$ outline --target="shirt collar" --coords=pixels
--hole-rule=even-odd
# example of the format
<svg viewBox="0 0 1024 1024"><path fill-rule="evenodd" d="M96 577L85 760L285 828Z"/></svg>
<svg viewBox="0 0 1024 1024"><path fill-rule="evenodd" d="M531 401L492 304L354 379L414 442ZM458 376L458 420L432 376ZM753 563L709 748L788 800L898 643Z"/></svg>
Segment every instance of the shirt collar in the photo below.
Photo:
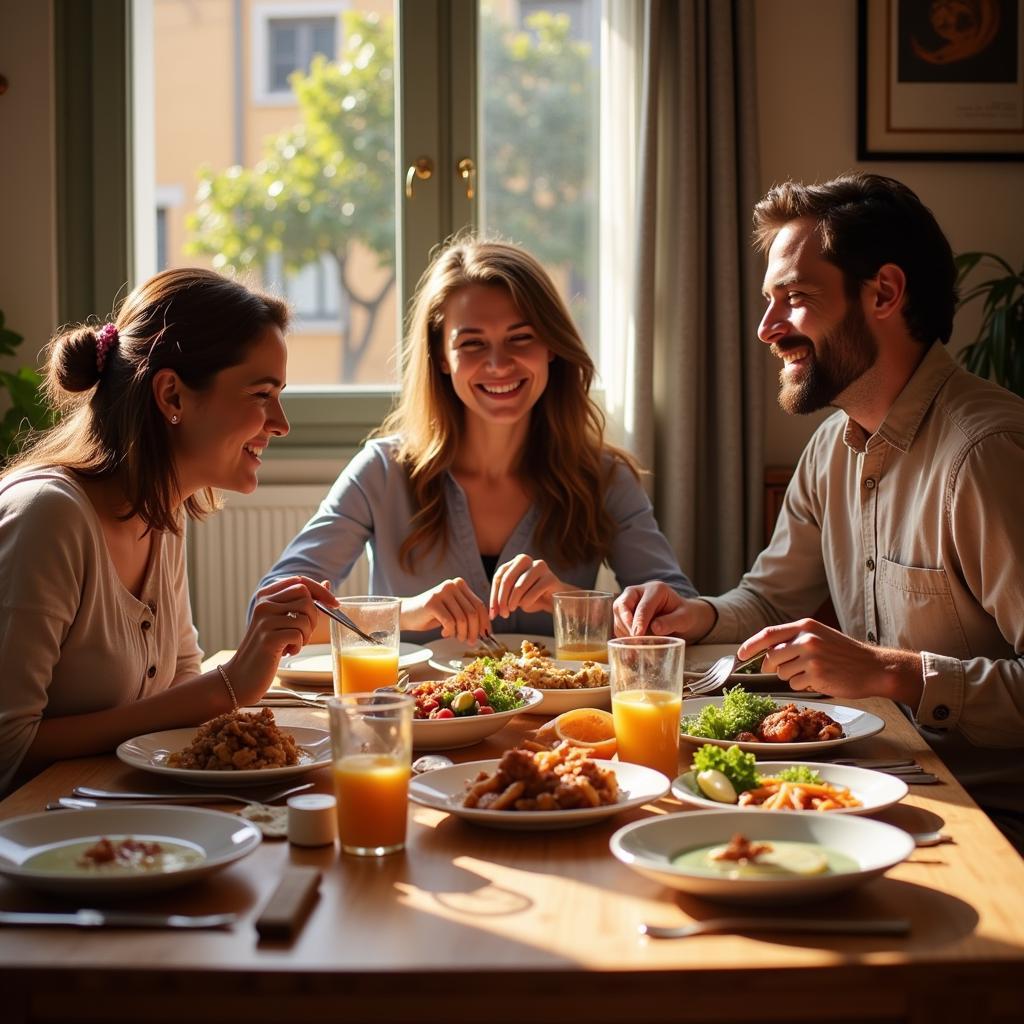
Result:
<svg viewBox="0 0 1024 1024"><path fill-rule="evenodd" d="M913 374L890 408L875 434L869 437L860 425L848 417L843 442L856 453L865 451L873 437L878 437L905 454L909 450L924 418L940 390L957 367L944 344L934 342Z"/></svg>

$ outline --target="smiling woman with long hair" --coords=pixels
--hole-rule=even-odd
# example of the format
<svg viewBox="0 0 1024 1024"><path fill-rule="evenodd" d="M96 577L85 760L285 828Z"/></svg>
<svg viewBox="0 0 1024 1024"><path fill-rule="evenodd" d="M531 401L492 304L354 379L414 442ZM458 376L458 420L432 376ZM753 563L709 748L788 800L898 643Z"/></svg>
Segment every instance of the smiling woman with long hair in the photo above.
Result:
<svg viewBox="0 0 1024 1024"><path fill-rule="evenodd" d="M283 303L200 268L162 272L129 294L112 324L75 326L61 331L50 344L45 384L49 400L64 414L61 423L35 440L0 477L0 729L0 789L54 760L103 752L127 738L153 730L194 724L259 699L272 681L280 655L300 649L317 618L312 596L332 600L328 591L309 580L283 579L259 592L252 621L230 663L200 676L201 653L191 619L182 538L185 515L202 516L214 509L213 487L249 493L256 487L260 456L271 438L288 432L279 396L285 382L287 310Z"/></svg>
<svg viewBox="0 0 1024 1024"><path fill-rule="evenodd" d="M552 593L593 587L601 562L607 562L622 584L655 576L683 594L695 593L657 525L632 457L603 440L604 416L589 395L595 369L571 317L545 269L522 248L501 242L461 239L438 252L418 286L403 354L402 391L394 411L339 477L316 514L285 551L265 580L296 572L337 583L345 578L365 547L369 551L372 593L402 596L402 629L417 640L440 633L470 642L487 629L551 634Z"/></svg>

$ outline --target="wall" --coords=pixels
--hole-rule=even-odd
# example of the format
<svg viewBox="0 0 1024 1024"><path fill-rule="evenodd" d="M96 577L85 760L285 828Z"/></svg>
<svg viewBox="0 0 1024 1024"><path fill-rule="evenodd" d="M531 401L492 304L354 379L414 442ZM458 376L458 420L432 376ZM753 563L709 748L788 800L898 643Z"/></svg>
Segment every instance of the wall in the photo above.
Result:
<svg viewBox="0 0 1024 1024"><path fill-rule="evenodd" d="M884 162L856 162L856 0L759 0L756 7L761 169L764 189L784 179L823 180L849 169L864 169L896 177L914 189L936 215L955 251L990 250L1020 266L1024 259L1024 163ZM777 364L771 358L766 373L766 465L793 464L823 413L812 417L789 417L776 406ZM952 346L956 350L971 339L978 317L970 307L957 317Z"/></svg>
<svg viewBox="0 0 1024 1024"><path fill-rule="evenodd" d="M4 362L10 368L34 359L34 353L48 340L56 322L55 193L53 118L52 10L49 0L27 3L16 0L0 0L0 72L8 81L7 93L0 95L0 243L0 307L6 315L6 325L26 337L17 356Z"/></svg>

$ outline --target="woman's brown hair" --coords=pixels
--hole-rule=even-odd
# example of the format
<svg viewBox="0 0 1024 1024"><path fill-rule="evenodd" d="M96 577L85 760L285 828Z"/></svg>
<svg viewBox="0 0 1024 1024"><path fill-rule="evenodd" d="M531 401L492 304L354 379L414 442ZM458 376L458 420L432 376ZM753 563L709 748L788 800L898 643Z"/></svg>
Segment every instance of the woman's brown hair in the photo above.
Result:
<svg viewBox="0 0 1024 1024"><path fill-rule="evenodd" d="M218 372L244 361L249 346L271 325L285 331L289 318L288 306L277 298L251 290L212 271L199 268L169 269L147 280L128 295L115 316L116 340L106 348L99 342L103 325L81 324L61 330L48 345L44 387L47 399L62 414L59 424L35 438L2 475L37 466L62 467L88 478L117 478L126 497L125 519L138 515L150 529L180 531L178 483L167 424L154 399L152 381L158 371L171 368L192 391L206 390ZM200 518L217 507L211 488L186 497L184 507L192 518Z"/></svg>
<svg viewBox="0 0 1024 1024"><path fill-rule="evenodd" d="M596 370L569 313L544 267L520 247L501 242L459 238L440 250L419 282L411 311L402 361L402 390L397 406L376 433L400 435L399 458L408 473L416 514L398 555L404 568L411 570L418 553L447 545L444 475L454 463L466 412L447 375L442 372L444 307L451 294L471 284L504 287L519 313L553 354L547 386L531 412L528 436L516 468L540 511L534 535L543 557L559 567L607 556L616 528L604 505L609 480L618 463L637 473L632 457L604 441L604 415L588 394Z"/></svg>

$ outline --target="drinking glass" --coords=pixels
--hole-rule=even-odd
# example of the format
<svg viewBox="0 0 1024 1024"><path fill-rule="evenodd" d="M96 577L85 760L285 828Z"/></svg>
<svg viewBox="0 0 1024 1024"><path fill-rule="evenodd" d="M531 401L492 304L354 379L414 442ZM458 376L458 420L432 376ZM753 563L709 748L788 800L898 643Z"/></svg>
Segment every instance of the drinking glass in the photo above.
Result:
<svg viewBox="0 0 1024 1024"><path fill-rule="evenodd" d="M585 589L584 591L562 592L553 594L553 612L556 647L556 658L562 660L608 662L607 642L612 633L612 616L613 594Z"/></svg>
<svg viewBox="0 0 1024 1024"><path fill-rule="evenodd" d="M380 644L371 644L334 619L330 620L334 689L336 695L371 691L380 687L393 686L398 681L400 599L395 597L372 596L340 597L338 607L366 633L380 640Z"/></svg>
<svg viewBox="0 0 1024 1024"><path fill-rule="evenodd" d="M404 849L407 823L408 787L411 770L412 733L414 701L410 695L394 693L351 693L328 700L334 782L337 803L338 829L342 850L346 853L362 856L378 856L397 852Z"/></svg>
<svg viewBox="0 0 1024 1024"><path fill-rule="evenodd" d="M652 767L672 780L678 775L680 728L685 642L678 638L647 636L614 638L608 642L612 708L619 760Z"/></svg>

